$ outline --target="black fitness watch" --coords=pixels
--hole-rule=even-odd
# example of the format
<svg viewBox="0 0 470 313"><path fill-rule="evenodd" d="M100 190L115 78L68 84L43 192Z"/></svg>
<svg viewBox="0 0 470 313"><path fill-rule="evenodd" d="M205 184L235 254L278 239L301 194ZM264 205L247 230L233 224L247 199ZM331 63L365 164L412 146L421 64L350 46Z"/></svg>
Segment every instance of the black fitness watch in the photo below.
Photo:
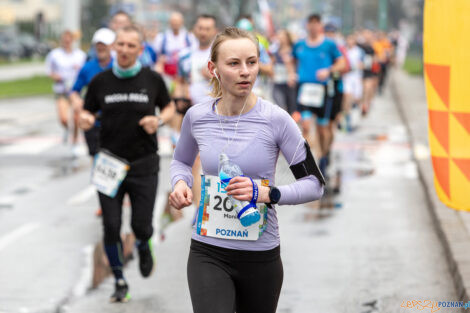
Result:
<svg viewBox="0 0 470 313"><path fill-rule="evenodd" d="M279 202L281 195L280 191L277 187L273 186L269 186L269 194L270 204L276 204Z"/></svg>

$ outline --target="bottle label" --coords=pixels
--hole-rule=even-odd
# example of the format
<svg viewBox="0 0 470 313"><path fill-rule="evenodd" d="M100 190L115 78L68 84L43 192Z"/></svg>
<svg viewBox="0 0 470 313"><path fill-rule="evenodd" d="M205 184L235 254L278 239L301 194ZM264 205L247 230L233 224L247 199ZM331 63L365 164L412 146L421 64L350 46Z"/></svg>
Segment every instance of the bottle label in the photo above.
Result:
<svg viewBox="0 0 470 313"><path fill-rule="evenodd" d="M266 204L262 203L257 203L257 207L261 216L259 221L247 227L243 226L237 216L237 212L232 205L230 200L221 184L219 176L201 175L201 199L198 211L196 230L198 235L233 240L243 240L256 241L263 233L267 227L268 211ZM269 180L253 180L260 186L269 186Z"/></svg>

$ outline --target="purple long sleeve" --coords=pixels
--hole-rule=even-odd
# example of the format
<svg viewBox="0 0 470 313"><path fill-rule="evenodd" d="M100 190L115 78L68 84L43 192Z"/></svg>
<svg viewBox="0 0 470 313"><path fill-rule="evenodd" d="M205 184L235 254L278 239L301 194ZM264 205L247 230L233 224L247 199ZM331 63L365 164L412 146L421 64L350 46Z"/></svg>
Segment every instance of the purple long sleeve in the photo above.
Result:
<svg viewBox="0 0 470 313"><path fill-rule="evenodd" d="M200 155L203 173L207 175L218 176L218 160L220 153L225 152L231 160L240 166L244 174L254 179L269 179L271 185L275 185L275 170L280 151L290 164L297 164L305 159L306 153L302 136L296 124L286 112L277 106L265 100L259 98L253 109L242 115L236 128L238 116L218 116L214 111L214 100L193 106L186 114L183 121L180 138L176 147L173 160L171 164L171 182L173 187L178 180L183 180L191 187L193 181L191 168L198 151ZM256 241L247 241L229 240L200 236L193 232L193 239L219 246L233 249L252 250L267 250L276 247L280 242L279 238L276 209L268 210L268 225L264 234ZM297 204L315 200L320 198L323 192L322 186L315 176L307 176L290 184L278 187L281 192L281 198L279 204ZM233 141L227 144L234 137Z"/></svg>
<svg viewBox="0 0 470 313"><path fill-rule="evenodd" d="M173 189L175 185L179 180L184 180L190 188L193 184L192 167L193 164L198 151L197 143L192 134L191 129L191 119L190 114L186 114L182 124L181 134L177 145L175 150L173 159L171 163L170 169L171 173L171 184Z"/></svg>

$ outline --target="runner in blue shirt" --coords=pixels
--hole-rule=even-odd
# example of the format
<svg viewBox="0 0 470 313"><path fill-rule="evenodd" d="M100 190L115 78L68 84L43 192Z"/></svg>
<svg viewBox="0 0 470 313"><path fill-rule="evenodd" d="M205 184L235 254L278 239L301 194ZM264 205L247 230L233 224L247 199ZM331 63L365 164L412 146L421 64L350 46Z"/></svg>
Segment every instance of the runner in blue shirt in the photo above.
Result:
<svg viewBox="0 0 470 313"><path fill-rule="evenodd" d="M320 154L320 168L325 175L330 139L332 135L332 130L330 126L330 117L332 113L333 106L334 86L331 86L331 74L334 72L340 72L346 67L346 63L336 44L333 40L326 38L323 33L323 27L320 15L313 14L308 17L307 28L308 35L306 39L301 40L294 45L293 52L293 62L288 66L289 74L289 85L293 86L297 81L297 88L298 92L297 101L297 109L301 112L302 120L302 130L304 138L310 142L311 119L313 113L317 118L317 130L319 142Z"/></svg>
<svg viewBox="0 0 470 313"><path fill-rule="evenodd" d="M112 67L111 46L115 39L115 33L111 30L106 28L102 28L96 31L92 39L92 44L94 45L96 53L96 57L87 61L80 71L72 90L70 97L74 108L77 111L81 111L83 104L83 100L80 95L81 91L90 83L94 76ZM99 146L99 120L92 129L84 132L90 156L94 156L98 152Z"/></svg>

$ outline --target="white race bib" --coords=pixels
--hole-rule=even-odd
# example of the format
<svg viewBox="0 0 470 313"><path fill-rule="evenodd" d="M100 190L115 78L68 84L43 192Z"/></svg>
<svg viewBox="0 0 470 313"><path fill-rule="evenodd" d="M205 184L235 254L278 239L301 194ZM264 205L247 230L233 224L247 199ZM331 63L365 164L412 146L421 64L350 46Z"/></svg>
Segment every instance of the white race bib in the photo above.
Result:
<svg viewBox="0 0 470 313"><path fill-rule="evenodd" d="M288 78L288 73L287 68L285 64L277 63L275 64L274 65L274 75L273 82L277 84L282 84L287 82Z"/></svg>
<svg viewBox="0 0 470 313"><path fill-rule="evenodd" d="M211 176L201 175L201 200L198 211L196 230L198 235L233 240L247 240L254 241L258 239L267 227L268 209L266 204L258 202L257 207L261 216L260 220L248 227L244 227L239 220L236 212L233 208L225 190L221 187L220 178L215 176ZM269 180L253 180L260 186L269 186Z"/></svg>
<svg viewBox="0 0 470 313"><path fill-rule="evenodd" d="M373 56L371 55L365 55L364 58L364 69L369 70L371 70L373 65Z"/></svg>
<svg viewBox="0 0 470 313"><path fill-rule="evenodd" d="M130 167L128 163L113 156L111 154L104 151L100 151L95 157L91 180L92 184L96 187L98 191L108 196L113 198L115 196L120 185L126 176Z"/></svg>
<svg viewBox="0 0 470 313"><path fill-rule="evenodd" d="M310 107L319 108L323 106L324 104L325 90L325 86L322 84L309 83L305 83L301 85L299 92L298 101L301 105Z"/></svg>

